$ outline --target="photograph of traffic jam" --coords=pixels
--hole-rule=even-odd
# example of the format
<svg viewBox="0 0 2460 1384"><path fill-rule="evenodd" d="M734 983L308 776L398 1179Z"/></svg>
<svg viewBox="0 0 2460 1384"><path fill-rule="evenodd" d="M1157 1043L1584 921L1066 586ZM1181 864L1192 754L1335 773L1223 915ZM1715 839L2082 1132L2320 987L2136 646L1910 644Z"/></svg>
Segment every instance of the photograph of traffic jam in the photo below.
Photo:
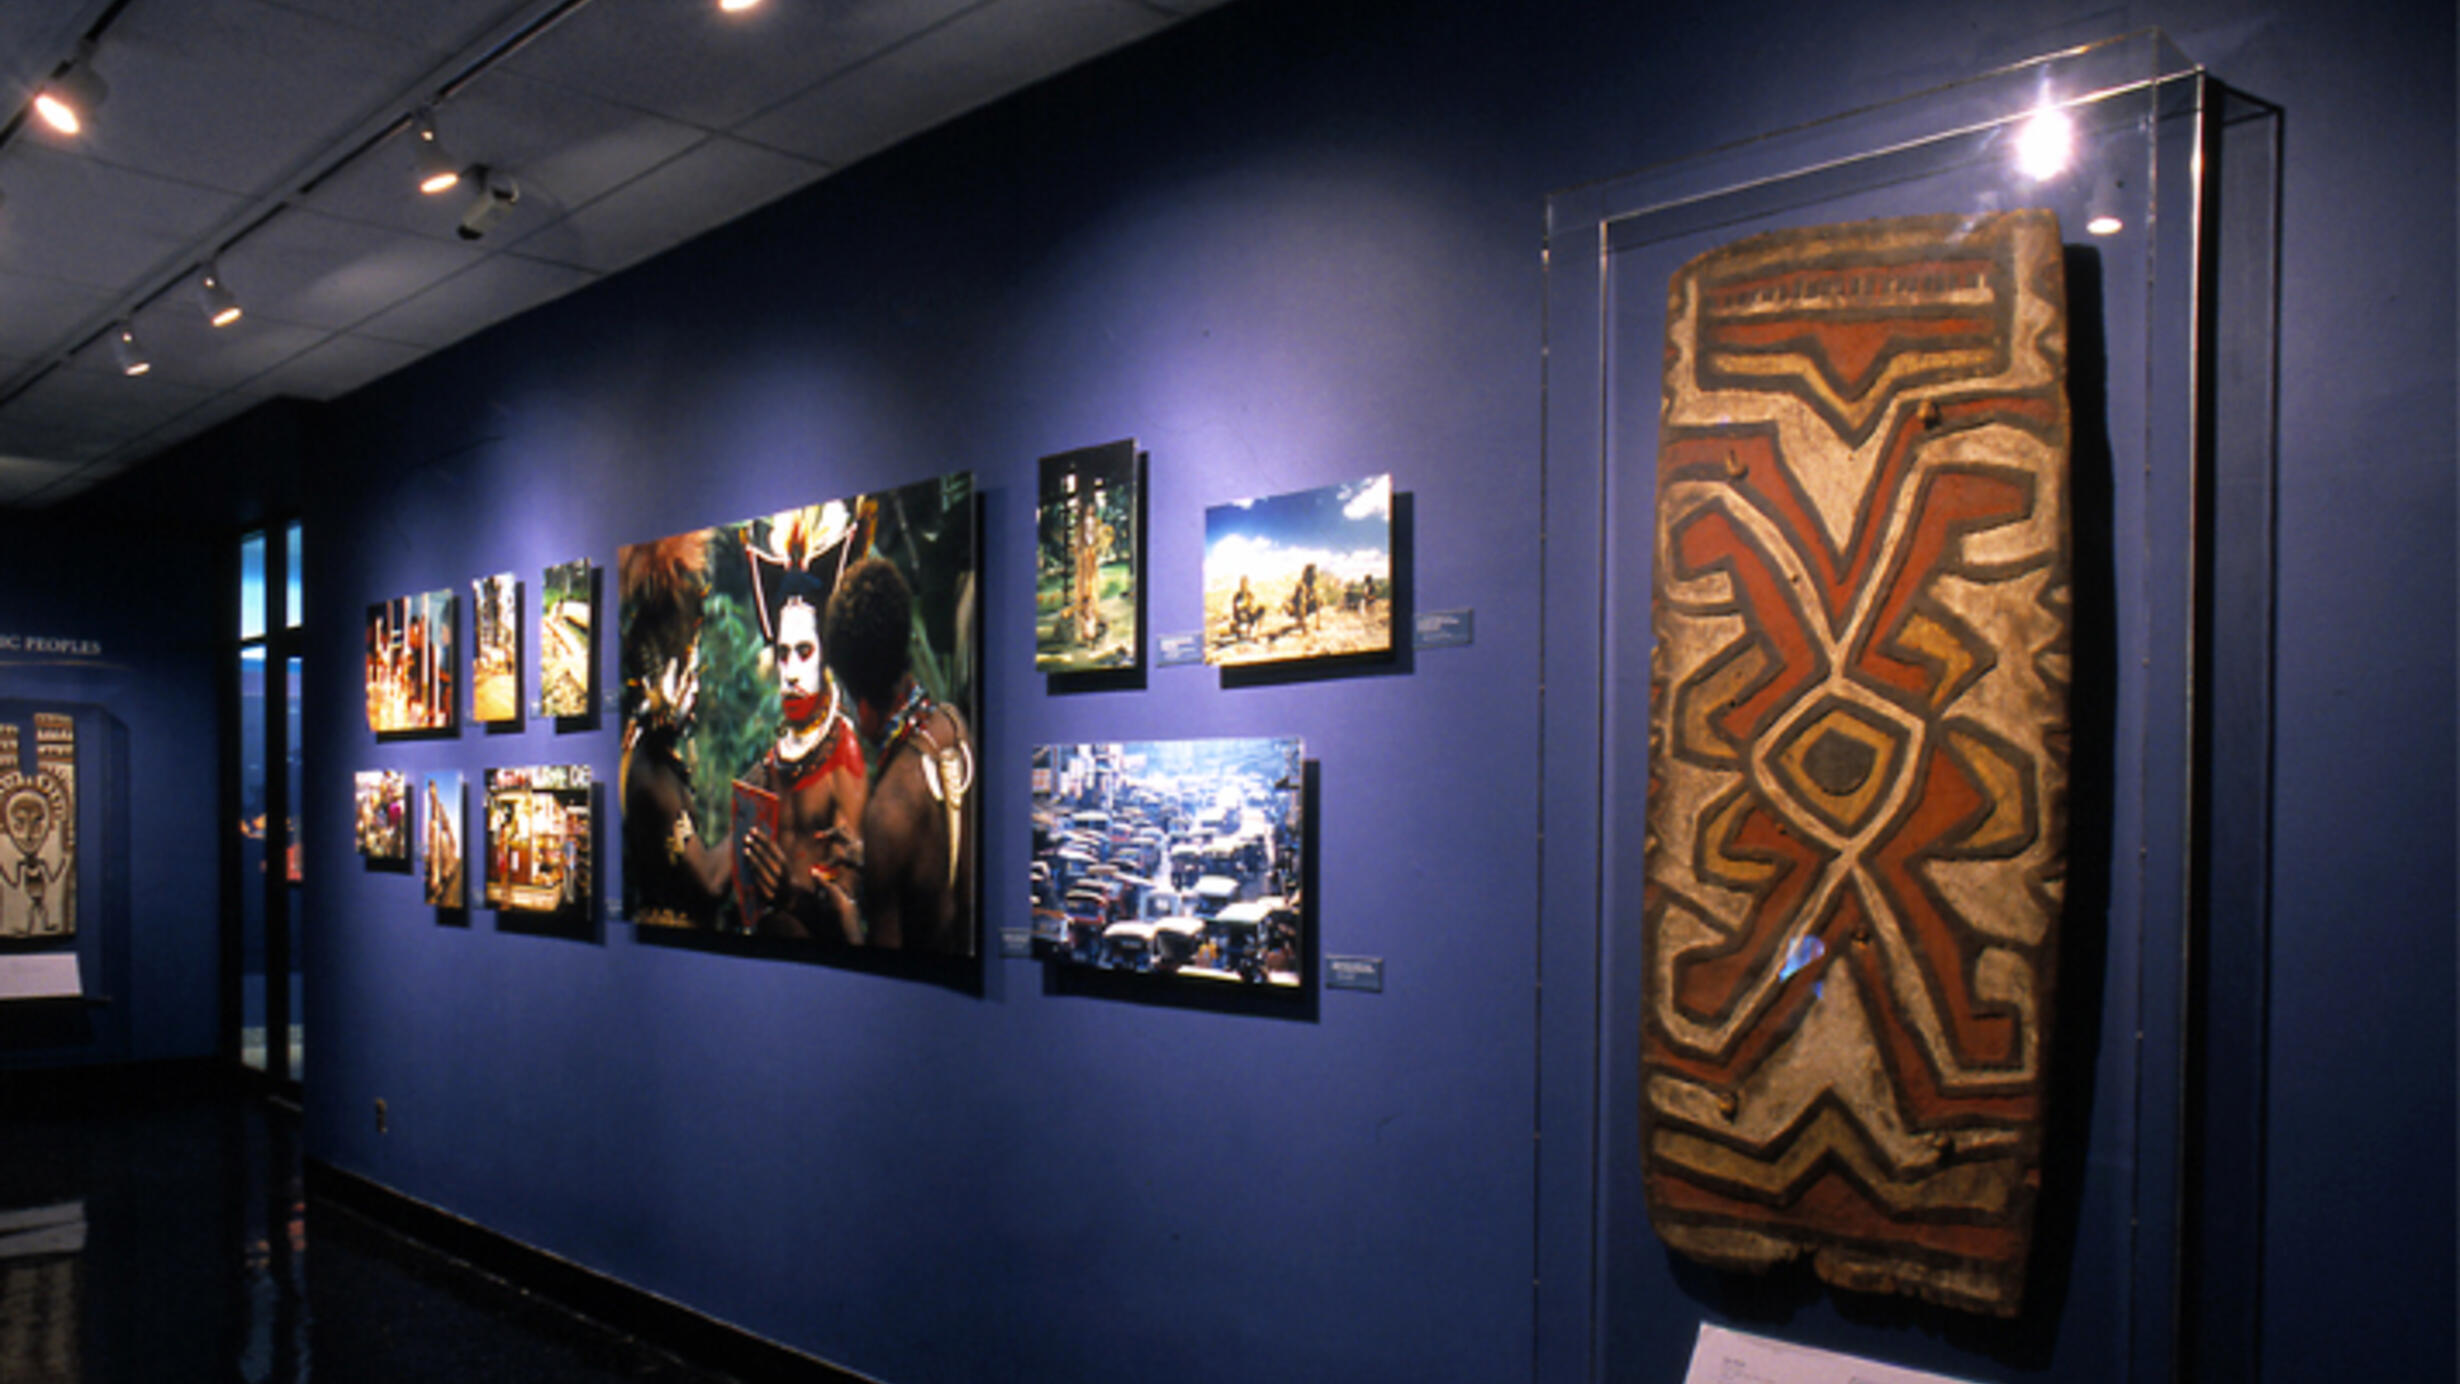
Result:
<svg viewBox="0 0 2460 1384"><path fill-rule="evenodd" d="M1232 984L1298 987L1304 968L1303 747L1300 738L1189 739L1185 740L1042 746L1034 750L1032 768L1032 951L1037 958L1108 970Z"/></svg>

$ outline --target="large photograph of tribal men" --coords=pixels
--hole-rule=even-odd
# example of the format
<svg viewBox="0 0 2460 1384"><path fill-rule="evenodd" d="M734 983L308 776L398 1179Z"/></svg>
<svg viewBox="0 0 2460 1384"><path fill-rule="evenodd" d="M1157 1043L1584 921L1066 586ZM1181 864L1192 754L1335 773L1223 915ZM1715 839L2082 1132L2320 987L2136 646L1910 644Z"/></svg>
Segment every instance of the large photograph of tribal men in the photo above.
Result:
<svg viewBox="0 0 2460 1384"><path fill-rule="evenodd" d="M1303 749L1298 737L1075 744L1036 747L1032 765L1032 948L1038 957L1097 968L1221 983L1294 987L1301 983L1305 952Z"/></svg>
<svg viewBox="0 0 2460 1384"><path fill-rule="evenodd" d="M421 830L420 851L424 901L431 906L452 910L467 908L466 859L463 829L465 781L461 770L445 770L425 776L420 812Z"/></svg>
<svg viewBox="0 0 2460 1384"><path fill-rule="evenodd" d="M487 769L484 773L484 812L487 858L484 899L497 910L587 918L592 904L593 846L592 777L585 765L546 765Z"/></svg>
<svg viewBox="0 0 2460 1384"><path fill-rule="evenodd" d="M473 720L480 724L518 723L522 719L520 701L521 644L520 583L513 573L501 573L473 580L473 661L472 672Z"/></svg>
<svg viewBox="0 0 2460 1384"><path fill-rule="evenodd" d="M408 804L405 777L399 770L358 771L355 775L355 838L358 852L374 862L406 862L409 857L409 837Z"/></svg>
<svg viewBox="0 0 2460 1384"><path fill-rule="evenodd" d="M367 621L365 687L369 726L378 733L452 729L456 723L456 595L447 588L371 605Z"/></svg>
<svg viewBox="0 0 2460 1384"><path fill-rule="evenodd" d="M624 718L620 780L625 908L636 924L966 956L977 948L977 504L969 473L886 491L820 503L622 548L617 565Z"/></svg>
<svg viewBox="0 0 2460 1384"><path fill-rule="evenodd" d="M595 597L593 565L585 558L545 568L541 585L539 645L540 715L551 718L566 719L588 716L590 708L595 623Z"/></svg>
<svg viewBox="0 0 2460 1384"><path fill-rule="evenodd" d="M1234 502L1206 510L1204 574L1204 658L1210 664L1235 665L1388 653L1392 648L1391 477L1387 474L1314 489Z"/></svg>
<svg viewBox="0 0 2460 1384"><path fill-rule="evenodd" d="M1141 660L1138 622L1140 572L1138 459L1134 442L1129 440L1047 456L1040 461L1037 519L1036 669L1050 674L1131 668Z"/></svg>

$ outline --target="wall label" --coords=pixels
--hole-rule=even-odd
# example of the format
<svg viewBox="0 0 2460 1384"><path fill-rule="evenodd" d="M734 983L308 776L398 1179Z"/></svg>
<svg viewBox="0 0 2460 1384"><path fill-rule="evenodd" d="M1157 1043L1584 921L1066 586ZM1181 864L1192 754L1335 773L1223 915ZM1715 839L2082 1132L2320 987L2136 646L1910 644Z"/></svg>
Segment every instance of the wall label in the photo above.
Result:
<svg viewBox="0 0 2460 1384"><path fill-rule="evenodd" d="M1200 630L1180 633L1166 633L1157 635L1158 649L1156 665L1162 667L1194 665L1203 663L1203 637Z"/></svg>
<svg viewBox="0 0 2460 1384"><path fill-rule="evenodd" d="M1735 1384L1738 1380L1758 1384L1965 1384L1947 1376L1905 1369L1825 1350L1786 1343L1702 1322L1684 1384Z"/></svg>
<svg viewBox="0 0 2460 1384"><path fill-rule="evenodd" d="M1384 960L1380 957L1332 955L1326 958L1326 988L1382 993L1383 989Z"/></svg>
<svg viewBox="0 0 2460 1384"><path fill-rule="evenodd" d="M77 997L83 994L78 954L72 950L0 956L0 1001L10 1000Z"/></svg>
<svg viewBox="0 0 2460 1384"><path fill-rule="evenodd" d="M101 641L14 633L0 633L0 654L35 654L77 657L99 657L103 652Z"/></svg>
<svg viewBox="0 0 2460 1384"><path fill-rule="evenodd" d="M1001 956L1009 958L1030 958L1032 953L1031 946L1032 933L1030 928L1004 927L1000 929Z"/></svg>
<svg viewBox="0 0 2460 1384"><path fill-rule="evenodd" d="M1414 648L1429 649L1469 646L1474 641L1474 608L1461 608L1452 610L1418 612L1413 621Z"/></svg>

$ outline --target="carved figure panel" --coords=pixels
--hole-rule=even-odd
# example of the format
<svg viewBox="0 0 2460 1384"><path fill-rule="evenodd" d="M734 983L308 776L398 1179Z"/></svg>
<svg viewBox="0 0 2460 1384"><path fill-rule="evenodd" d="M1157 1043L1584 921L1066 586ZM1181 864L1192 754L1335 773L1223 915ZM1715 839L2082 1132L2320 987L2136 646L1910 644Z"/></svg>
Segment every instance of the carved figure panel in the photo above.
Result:
<svg viewBox="0 0 2460 1384"><path fill-rule="evenodd" d="M74 720L66 714L36 712L32 717L35 736L34 763L30 771L23 765L22 727L16 722L0 723L0 828L6 832L0 843L0 938L66 937L76 933L76 764Z"/></svg>
<svg viewBox="0 0 2460 1384"><path fill-rule="evenodd" d="M2065 293L2057 222L2048 211L1873 221L1757 236L1695 258L1671 279L1656 516L1644 935L1643 1174L1654 1226L1677 1251L1726 1268L1756 1269L1805 1255L1828 1282L2007 1315L2019 1309L2037 1184L2055 956L2064 884L2070 586Z"/></svg>

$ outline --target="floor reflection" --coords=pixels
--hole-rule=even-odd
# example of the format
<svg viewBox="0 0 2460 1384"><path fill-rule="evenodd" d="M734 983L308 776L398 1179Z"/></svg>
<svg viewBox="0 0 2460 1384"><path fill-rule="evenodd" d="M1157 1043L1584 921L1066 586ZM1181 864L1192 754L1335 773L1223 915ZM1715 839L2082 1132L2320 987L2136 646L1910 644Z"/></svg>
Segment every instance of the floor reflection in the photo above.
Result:
<svg viewBox="0 0 2460 1384"><path fill-rule="evenodd" d="M427 1250L349 1212L304 1197L296 1116L191 1070L158 1080L107 1074L0 1077L0 1380L12 1384L116 1384L120 1381L235 1379L261 1384L307 1381L669 1381L686 1384L723 1380Z"/></svg>

